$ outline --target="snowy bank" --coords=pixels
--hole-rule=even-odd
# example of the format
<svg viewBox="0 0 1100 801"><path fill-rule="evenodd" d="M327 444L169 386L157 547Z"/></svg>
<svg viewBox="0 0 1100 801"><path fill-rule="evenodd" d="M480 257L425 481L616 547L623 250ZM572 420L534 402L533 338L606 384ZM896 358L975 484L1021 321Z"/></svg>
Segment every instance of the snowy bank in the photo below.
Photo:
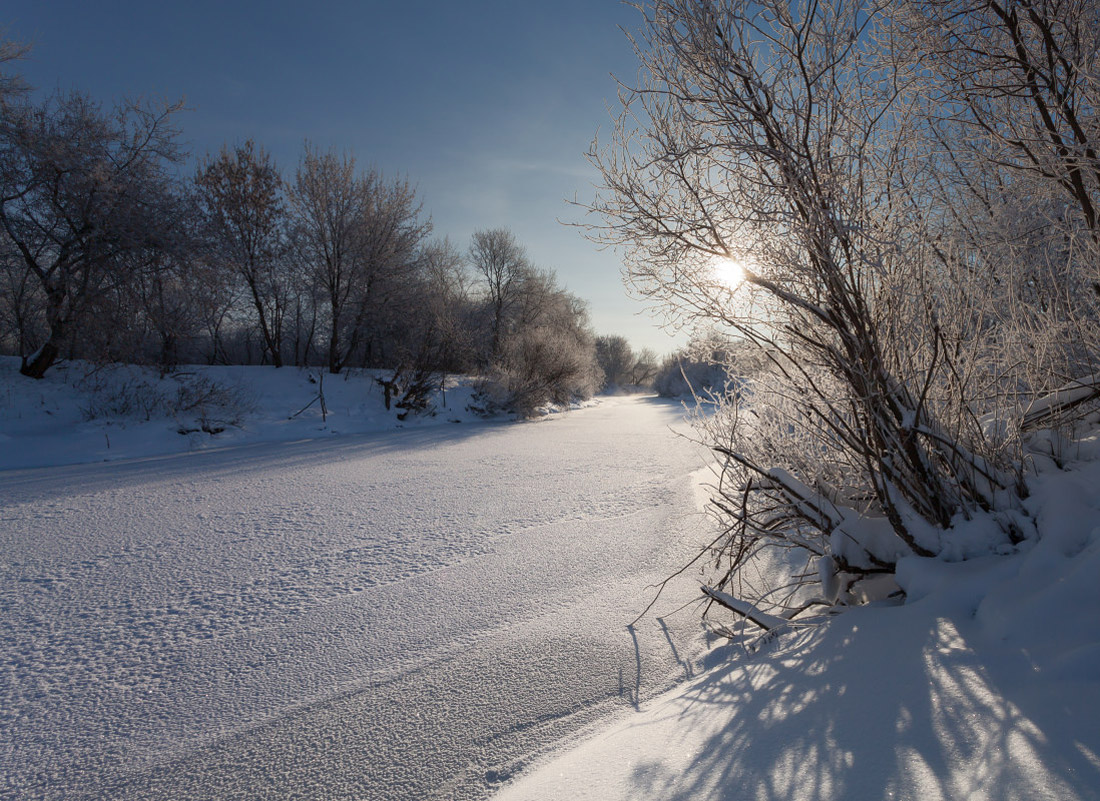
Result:
<svg viewBox="0 0 1100 801"><path fill-rule="evenodd" d="M1100 468L1095 437L1078 443L1078 461L1061 470L1048 463L1032 481L1029 509L1043 536L1022 544L1015 553L955 563L915 558L902 561L898 576L910 599L903 607L856 607L821 626L788 630L754 650L746 643L726 645L709 656L709 672L628 715L572 750L561 753L499 794L498 801L689 799L824 801L835 799L991 800L1100 799Z"/></svg>
<svg viewBox="0 0 1100 801"><path fill-rule="evenodd" d="M247 366L187 366L163 376L153 369L121 365L95 366L81 361L60 364L37 381L18 375L19 359L0 356L0 469L36 467L164 455L261 442L293 441L381 431L404 427L478 421L477 415L467 409L474 392L473 380L452 378L434 395L430 412L399 419L400 409L385 409L383 388L375 380L382 372L350 370L340 375L326 375L321 368L308 369ZM323 385L326 411L322 411L319 395Z"/></svg>

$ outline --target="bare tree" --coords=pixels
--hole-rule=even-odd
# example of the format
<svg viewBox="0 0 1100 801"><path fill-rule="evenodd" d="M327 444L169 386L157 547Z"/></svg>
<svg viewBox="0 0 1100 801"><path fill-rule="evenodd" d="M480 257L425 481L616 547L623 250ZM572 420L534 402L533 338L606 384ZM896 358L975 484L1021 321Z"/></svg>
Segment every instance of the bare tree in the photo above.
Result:
<svg viewBox="0 0 1100 801"><path fill-rule="evenodd" d="M440 390L446 403L446 373L468 370L472 362L473 343L468 280L461 255L447 239L427 243L422 249L415 269L404 276L401 285L404 294L398 301L401 314L392 334L391 375L377 378L384 391L387 409L392 404L401 410L398 417L427 410L435 393Z"/></svg>
<svg viewBox="0 0 1100 801"><path fill-rule="evenodd" d="M423 311L417 316L421 318L422 338L433 338L436 342L433 359L436 369L451 372L467 369L472 362L473 340L471 329L471 305L469 280L461 253L447 239L427 244L422 250L419 266L419 283L413 294Z"/></svg>
<svg viewBox="0 0 1100 801"><path fill-rule="evenodd" d="M601 336L596 338L595 343L597 361L603 373L603 384L605 388L624 386L633 382L632 370L635 360L635 355L627 339L621 336Z"/></svg>
<svg viewBox="0 0 1100 801"><path fill-rule="evenodd" d="M914 94L906 76L893 68L876 38L886 19L882 6L857 2L801 4L731 0L657 0L643 9L647 17L635 47L643 68L643 86L626 90L611 146L592 150L605 186L593 205L607 223L593 234L600 242L627 246L631 280L643 294L671 305L690 320L716 322L754 345L772 367L754 389L756 417L740 414L732 397L726 413L711 418L710 441L727 466L715 505L730 531L726 553L734 569L762 544L795 547L818 564L818 574L847 590L890 570L900 554L932 555L947 546L954 517L1019 508L1012 463L997 464L967 398L947 376L955 366L942 338L930 283L928 248L912 247L922 239L890 191L903 158ZM740 262L745 280L738 288L718 278L717 259ZM804 566L792 584L806 583ZM1000 518L1011 539L1014 523Z"/></svg>
<svg viewBox="0 0 1100 801"><path fill-rule="evenodd" d="M23 354L30 353L47 335L43 311L45 306L41 291L41 285L37 278L16 253L6 252L0 265L0 342L13 353Z"/></svg>
<svg viewBox="0 0 1100 801"><path fill-rule="evenodd" d="M637 387L649 387L655 379L660 365L656 353L651 349L646 348L637 353L632 364L630 374L630 383Z"/></svg>
<svg viewBox="0 0 1100 801"><path fill-rule="evenodd" d="M212 247L210 257L215 265L224 265L246 286L267 354L276 368L283 365L283 325L287 313L290 280L286 273L286 220L282 178L270 155L250 139L231 150L224 146L217 159L206 159L195 179L200 201L208 221Z"/></svg>
<svg viewBox="0 0 1100 801"><path fill-rule="evenodd" d="M135 272L155 268L161 255L177 247L185 237L184 212L168 166L181 158L173 118L181 105L128 105L107 112L81 93L55 96L38 105L25 101L5 104L0 134L0 231L40 287L48 333L32 354L23 353L22 373L40 379L81 326L89 324L88 313L94 303L132 280Z"/></svg>
<svg viewBox="0 0 1100 801"><path fill-rule="evenodd" d="M294 214L294 237L296 251L307 264L324 298L328 313L328 365L331 373L339 373L351 351L341 340L346 329L355 337L356 326L347 324L348 306L355 304L360 292L359 267L360 229L365 211L362 187L356 177L354 159L345 155L342 159L331 152L318 155L309 144L298 168L291 197Z"/></svg>
<svg viewBox="0 0 1100 801"><path fill-rule="evenodd" d="M5 66L0 73L0 107L5 103L24 94L28 87L20 74L10 72ZM18 61L26 57L30 51L30 47L26 44L4 40L0 42L0 65L5 65L11 62Z"/></svg>
<svg viewBox="0 0 1100 801"><path fill-rule="evenodd" d="M209 364L229 364L232 358L228 348L227 338L233 323L235 310L240 306L244 289L233 273L214 263L208 258L194 259L183 277L187 287L185 291L190 299L195 321L200 327L203 346L201 357Z"/></svg>
<svg viewBox="0 0 1100 801"><path fill-rule="evenodd" d="M484 355L485 361L491 361L500 353L503 340L507 333L507 323L519 296L521 287L532 269L525 250L516 240L514 235L505 229L488 229L475 232L471 242L468 258L483 287L489 310L489 351Z"/></svg>
<svg viewBox="0 0 1100 801"><path fill-rule="evenodd" d="M149 343L142 352L135 350L134 355L143 361L147 359L160 367L162 372L174 369L191 353L191 347L196 340L201 324L195 301L198 296L211 291L211 287L198 287L189 278L193 264L189 259L165 257L164 263L154 270L139 274L133 289L138 306L130 316L144 321Z"/></svg>
<svg viewBox="0 0 1100 801"><path fill-rule="evenodd" d="M39 285L37 279L22 259L17 249L5 240L0 251L0 278L3 282L3 290L0 294L0 344L6 347L14 347L14 352L25 354L34 348L33 342L44 335L38 329L44 328L36 318L36 314L44 304L36 295ZM9 41L1 41L0 46L0 63L4 68L0 73L0 127L7 123L7 105L26 90L20 75L9 72L6 65L24 57L28 51L28 47Z"/></svg>
<svg viewBox="0 0 1100 801"><path fill-rule="evenodd" d="M337 373L359 353L366 364L374 360L373 350L383 315L387 314L404 275L415 262L421 242L430 231L431 224L420 219L422 209L408 180L387 181L376 169L357 175L354 158L331 153L319 154L308 145L297 172L292 198L295 220L295 240L298 253L310 267L325 298L328 314L328 360L330 372Z"/></svg>

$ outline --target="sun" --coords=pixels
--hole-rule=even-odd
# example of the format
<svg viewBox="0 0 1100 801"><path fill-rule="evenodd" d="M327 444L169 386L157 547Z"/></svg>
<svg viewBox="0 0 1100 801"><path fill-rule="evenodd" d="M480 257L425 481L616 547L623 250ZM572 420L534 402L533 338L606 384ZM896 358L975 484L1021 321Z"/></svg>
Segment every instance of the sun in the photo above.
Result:
<svg viewBox="0 0 1100 801"><path fill-rule="evenodd" d="M744 267L739 261L725 257L714 257L710 263L711 279L722 287L732 290L736 288L741 284L745 277Z"/></svg>

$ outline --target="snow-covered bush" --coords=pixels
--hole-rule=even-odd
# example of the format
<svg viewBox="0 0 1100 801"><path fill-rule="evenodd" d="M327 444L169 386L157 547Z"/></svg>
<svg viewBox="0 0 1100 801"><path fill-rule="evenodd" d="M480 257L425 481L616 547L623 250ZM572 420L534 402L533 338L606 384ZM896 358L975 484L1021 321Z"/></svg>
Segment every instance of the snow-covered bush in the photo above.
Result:
<svg viewBox="0 0 1100 801"><path fill-rule="evenodd" d="M652 385L659 396L670 398L688 398L697 397L708 399L742 391L746 380L760 371L763 366L761 357L751 345L726 338L714 332L710 332L696 338L685 348L665 358L658 369Z"/></svg>
<svg viewBox="0 0 1100 801"><path fill-rule="evenodd" d="M241 388L217 382L204 375L180 371L161 377L159 373L150 369L123 365L94 366L76 382L76 388L88 397L82 409L84 420L115 419L134 419L145 422L159 418L175 419L181 434L199 430L209 433L219 433L227 428L240 426L254 403Z"/></svg>
<svg viewBox="0 0 1100 801"><path fill-rule="evenodd" d="M546 326L538 326L508 338L499 359L479 387L479 402L484 410L491 413L505 411L527 418L548 404L561 406L591 397L599 385L599 372L595 360L592 340L582 331L564 331Z"/></svg>
<svg viewBox="0 0 1100 801"><path fill-rule="evenodd" d="M389 410L392 406L398 410L397 420L405 420L409 414L423 414L431 411L433 398L443 381L442 376L429 368L413 366L414 367L400 367L391 372L386 371L374 380L382 388L385 408Z"/></svg>

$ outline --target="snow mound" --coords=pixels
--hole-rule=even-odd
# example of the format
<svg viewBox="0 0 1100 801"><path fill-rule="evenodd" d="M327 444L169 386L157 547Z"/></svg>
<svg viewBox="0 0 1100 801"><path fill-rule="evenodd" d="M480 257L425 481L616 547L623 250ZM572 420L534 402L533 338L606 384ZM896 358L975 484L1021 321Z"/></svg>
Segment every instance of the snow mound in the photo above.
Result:
<svg viewBox="0 0 1100 801"><path fill-rule="evenodd" d="M1007 554L955 561L909 557L899 562L897 579L909 598L904 607L857 607L821 626L783 632L755 650L729 644L708 659L713 669L549 762L502 791L496 801L612 799L770 799L790 801L873 799L1026 801L1100 798L1100 531L1100 461L1070 463L1065 471L1049 467L1032 479L1028 509L1040 534ZM1095 442L1085 440L1077 453L1095 456Z"/></svg>

